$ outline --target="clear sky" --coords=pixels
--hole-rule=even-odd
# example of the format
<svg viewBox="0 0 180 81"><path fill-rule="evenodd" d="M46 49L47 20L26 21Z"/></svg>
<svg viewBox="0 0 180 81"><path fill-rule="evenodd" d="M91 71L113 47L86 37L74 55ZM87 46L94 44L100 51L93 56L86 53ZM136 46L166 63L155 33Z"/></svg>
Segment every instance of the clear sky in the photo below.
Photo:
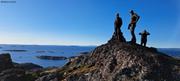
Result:
<svg viewBox="0 0 180 81"><path fill-rule="evenodd" d="M175 48L180 47L180 18L179 14L180 8L180 4L179 0L15 0L17 3L0 3L0 44L30 44L61 45L100 45L106 43L111 37L114 30L114 23L115 15L118 11L123 20L122 31L126 39L126 40L130 41L131 37L129 30L127 30L128 23L130 22L130 17L129 10L133 9L136 13L140 15L141 17L137 25L136 30L137 42L140 43L140 36L137 34L145 29L152 34L148 37L148 45L155 47L162 47L166 48L171 47Z"/></svg>

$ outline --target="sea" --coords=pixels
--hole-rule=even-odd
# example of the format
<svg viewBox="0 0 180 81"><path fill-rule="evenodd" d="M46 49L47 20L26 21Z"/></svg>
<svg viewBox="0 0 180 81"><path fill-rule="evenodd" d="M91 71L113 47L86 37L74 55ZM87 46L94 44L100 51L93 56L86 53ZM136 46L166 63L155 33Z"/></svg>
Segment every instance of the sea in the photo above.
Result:
<svg viewBox="0 0 180 81"><path fill-rule="evenodd" d="M9 53L11 56L13 62L20 63L33 63L42 66L46 68L47 67L60 67L64 65L64 64L68 62L68 60L45 60L37 58L37 56L45 55L52 56L62 56L66 57L77 56L81 54L79 53L85 52L89 52L93 50L96 46L70 46L52 45L7 45L1 44L0 47L0 54L7 53ZM178 58L180 58L180 48L158 48L158 50L171 56Z"/></svg>

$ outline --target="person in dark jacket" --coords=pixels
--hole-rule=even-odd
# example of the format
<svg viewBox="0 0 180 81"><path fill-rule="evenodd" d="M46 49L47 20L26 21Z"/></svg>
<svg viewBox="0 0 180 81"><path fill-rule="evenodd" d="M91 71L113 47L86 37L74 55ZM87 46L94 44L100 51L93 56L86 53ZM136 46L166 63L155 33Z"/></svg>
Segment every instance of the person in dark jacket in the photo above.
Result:
<svg viewBox="0 0 180 81"><path fill-rule="evenodd" d="M115 36L116 36L118 40L120 40L120 36L121 30L120 29L122 25L122 20L119 16L119 13L116 14L116 19L114 23L115 29Z"/></svg>
<svg viewBox="0 0 180 81"><path fill-rule="evenodd" d="M146 47L147 40L147 36L151 34L145 30L142 32L138 34L141 35L141 45Z"/></svg>
<svg viewBox="0 0 180 81"><path fill-rule="evenodd" d="M131 21L129 25L128 24L128 28L130 31L132 36L131 41L131 43L135 44L136 42L136 38L134 30L135 31L136 24L138 21L140 17L141 16L139 16L132 10L130 11L131 15Z"/></svg>

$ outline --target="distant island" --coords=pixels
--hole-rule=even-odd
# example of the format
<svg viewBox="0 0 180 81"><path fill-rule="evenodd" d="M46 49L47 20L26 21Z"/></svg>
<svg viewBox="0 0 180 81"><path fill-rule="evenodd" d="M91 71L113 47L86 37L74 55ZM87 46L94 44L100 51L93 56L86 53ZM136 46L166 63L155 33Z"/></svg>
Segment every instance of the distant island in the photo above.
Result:
<svg viewBox="0 0 180 81"><path fill-rule="evenodd" d="M37 58L45 60L66 60L67 58L68 57L60 56L52 56L42 55L40 56L36 56Z"/></svg>
<svg viewBox="0 0 180 81"><path fill-rule="evenodd" d="M4 51L15 52L27 52L27 50L2 50Z"/></svg>

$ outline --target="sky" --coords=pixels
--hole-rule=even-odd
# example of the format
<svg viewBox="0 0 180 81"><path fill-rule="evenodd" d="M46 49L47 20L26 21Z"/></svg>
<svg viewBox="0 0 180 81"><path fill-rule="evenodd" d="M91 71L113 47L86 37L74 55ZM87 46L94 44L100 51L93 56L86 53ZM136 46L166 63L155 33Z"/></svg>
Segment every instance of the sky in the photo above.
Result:
<svg viewBox="0 0 180 81"><path fill-rule="evenodd" d="M140 36L137 34L145 29L150 32L151 36L148 36L148 46L156 47L169 48L180 48L180 15L179 17L180 11L180 0L4 0L7 1L15 1L15 3L6 3L0 2L0 44L25 44L48 45L84 45L82 46L91 45L100 45L105 43L111 38L114 31L114 22L116 13L120 13L120 17L122 18L123 22L121 29L122 32L127 41L130 41L131 37L130 33L127 27L130 21L130 15L129 11L133 10L141 17L137 24L135 31L137 39L137 43L140 43Z"/></svg>

